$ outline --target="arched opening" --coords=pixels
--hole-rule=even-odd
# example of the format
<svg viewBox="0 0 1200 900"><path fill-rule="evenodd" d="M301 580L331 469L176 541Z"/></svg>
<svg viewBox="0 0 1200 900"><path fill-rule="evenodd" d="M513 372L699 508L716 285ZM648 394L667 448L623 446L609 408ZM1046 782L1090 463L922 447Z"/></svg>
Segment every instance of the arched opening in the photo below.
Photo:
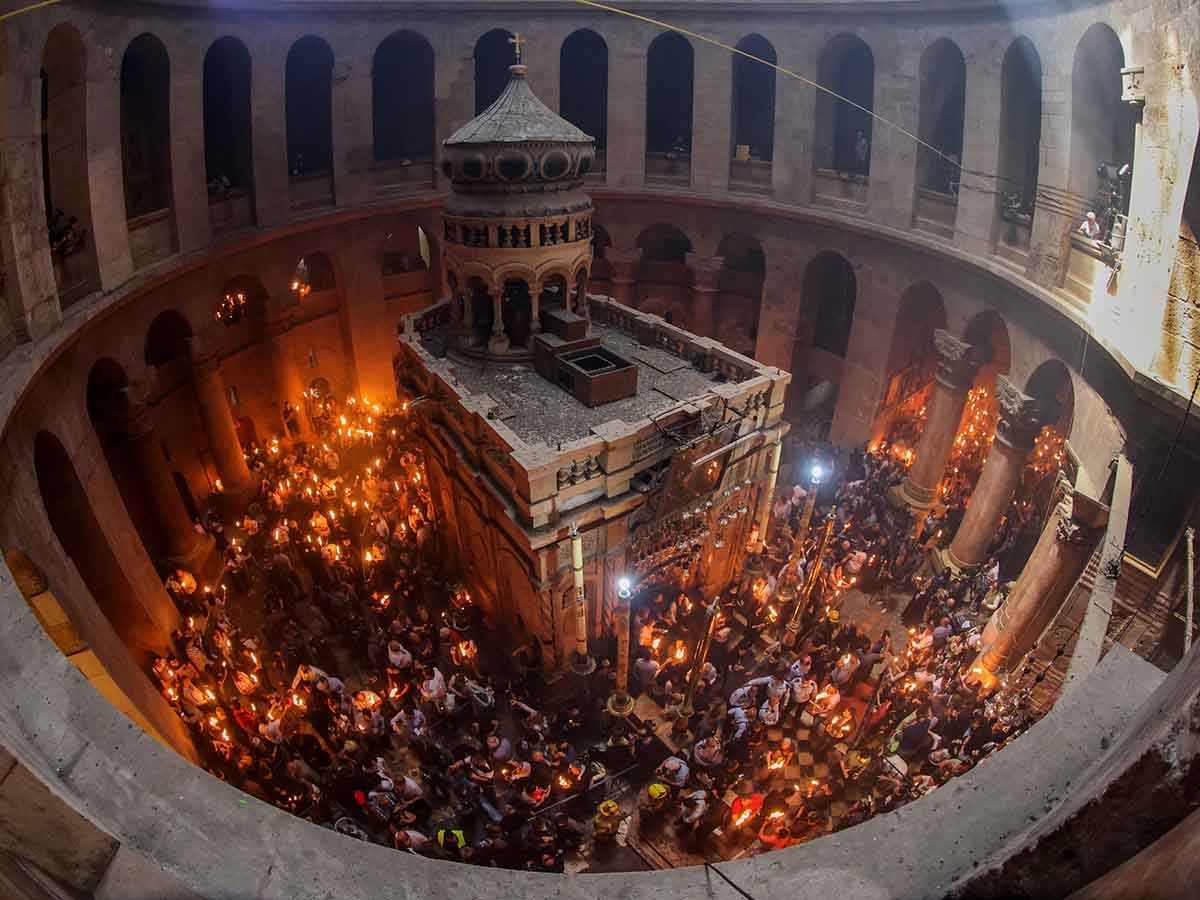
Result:
<svg viewBox="0 0 1200 900"><path fill-rule="evenodd" d="M401 300L405 305L404 310L422 308L412 304L432 302L433 279L432 272L433 249L427 234L420 226L405 228L399 228L386 236L382 253L382 268L385 296L388 300Z"/></svg>
<svg viewBox="0 0 1200 900"><path fill-rule="evenodd" d="M216 316L217 320L229 327L244 321L264 324L267 310L268 295L260 280L255 276L239 275L230 279L225 285L222 292L223 302ZM232 311L227 315L226 310Z"/></svg>
<svg viewBox="0 0 1200 900"><path fill-rule="evenodd" d="M650 46L647 54L646 161L645 175L647 180L665 180L686 184L690 182L693 118L694 51L690 42L674 31L657 36Z"/></svg>
<svg viewBox="0 0 1200 900"><path fill-rule="evenodd" d="M337 286L335 270L331 259L324 252L316 252L304 255L299 261L293 275L292 292L300 294L302 300L312 294L318 294L335 291Z"/></svg>
<svg viewBox="0 0 1200 900"><path fill-rule="evenodd" d="M1039 365L1031 375L1025 386L1025 393L1036 400L1044 425L1057 431L1064 440L1069 437L1073 425L1074 395L1072 378L1069 370L1065 364L1058 360L1052 359Z"/></svg>
<svg viewBox="0 0 1200 900"><path fill-rule="evenodd" d="M479 115L496 101L508 83L510 75L509 68L516 60L513 33L504 29L492 29L479 38L475 45L473 57L474 63L474 81L475 115Z"/></svg>
<svg viewBox="0 0 1200 900"><path fill-rule="evenodd" d="M765 256L758 239L745 234L735 233L723 237L716 254L724 260L718 283L719 293L716 316L716 338L731 348L750 357L754 355L766 267Z"/></svg>
<svg viewBox="0 0 1200 900"><path fill-rule="evenodd" d="M571 297L569 293L569 285L567 279L562 274L553 274L543 279L542 290L539 299L539 313L544 313L549 310L567 310L570 305Z"/></svg>
<svg viewBox="0 0 1200 900"><path fill-rule="evenodd" d="M902 295L898 308L886 365L887 385L875 431L876 435L886 434L888 442L913 448L923 423L923 414L926 396L937 369L937 357L933 349L934 331L946 328L946 311L940 292L931 283L923 281L910 286Z"/></svg>
<svg viewBox="0 0 1200 900"><path fill-rule="evenodd" d="M508 279L503 284L501 309L504 331L512 347L526 347L532 330L532 298L529 284L523 279Z"/></svg>
<svg viewBox="0 0 1200 900"><path fill-rule="evenodd" d="M989 310L976 315L968 323L962 338L969 344L976 347L984 348L986 361L978 368L974 381L975 386L986 390L995 408L996 379L997 375L1008 375L1011 364L1011 344L1007 326L1003 318L996 312Z"/></svg>
<svg viewBox="0 0 1200 900"><path fill-rule="evenodd" d="M605 152L607 139L608 67L608 47L604 39L590 29L580 29L569 35L563 43L560 53L560 115L596 139L596 157L592 172L603 173L605 169Z"/></svg>
<svg viewBox="0 0 1200 900"><path fill-rule="evenodd" d="M1020 37L1011 44L1004 57L1002 67L1001 118L999 157L1000 194L998 199L1001 218L999 237L1001 244L1024 251L1028 249L1035 206L1040 162L1040 142L1042 118L1042 69L1038 53L1029 38Z"/></svg>
<svg viewBox="0 0 1200 900"><path fill-rule="evenodd" d="M135 592L113 552L69 455L56 437L44 430L36 436L34 443L34 466L42 503L56 538L94 600L110 624L139 665L148 665L152 653L160 652L166 643L157 626L137 601Z"/></svg>
<svg viewBox="0 0 1200 900"><path fill-rule="evenodd" d="M332 82L334 55L329 45L319 37L309 35L299 39L290 49L286 62L285 91L288 167L292 187L291 204L293 208L307 208L333 204L333 189Z"/></svg>
<svg viewBox="0 0 1200 900"><path fill-rule="evenodd" d="M487 284L478 277L473 277L468 280L464 294L466 305L465 315L470 331L470 345L477 348L485 347L491 335L495 319L495 308Z"/></svg>
<svg viewBox="0 0 1200 900"><path fill-rule="evenodd" d="M872 118L874 87L874 60L870 48L857 36L844 34L834 37L824 48L818 61L818 83L833 91L838 97L823 91L817 92L815 108L814 159L818 176L864 179L869 176L872 138ZM835 190L834 186L817 184L817 193Z"/></svg>
<svg viewBox="0 0 1200 900"><path fill-rule="evenodd" d="M826 251L816 255L806 266L801 286L800 313L795 327L791 357L792 382L787 399L787 415L794 421L811 421L818 436L831 422L853 323L857 289L856 275L849 261L836 252Z"/></svg>
<svg viewBox="0 0 1200 900"><path fill-rule="evenodd" d="M122 59L120 81L122 154L125 202L131 250L136 268L170 255L175 249L175 230L172 209L171 139L170 122L170 64L166 49L158 37L144 33L131 42Z"/></svg>
<svg viewBox="0 0 1200 900"><path fill-rule="evenodd" d="M733 57L732 110L733 122L732 135L731 182L737 182L738 186L768 193L771 186L771 167L774 139L776 70L745 56L737 55ZM738 49L766 63L774 64L778 61L775 49L767 39L757 33L741 38L737 45Z"/></svg>
<svg viewBox="0 0 1200 900"><path fill-rule="evenodd" d="M381 43L375 52L372 70L372 95L375 162L389 173L379 186L386 187L398 182L432 183L435 142L435 60L432 46L422 35L406 30L392 34Z"/></svg>
<svg viewBox="0 0 1200 900"><path fill-rule="evenodd" d="M47 38L42 61L41 142L44 196L49 241L59 299L64 309L100 287L95 248L91 235L91 204L88 169L86 64L84 47L79 32L72 26L64 24L55 27Z"/></svg>
<svg viewBox="0 0 1200 900"><path fill-rule="evenodd" d="M1108 242L1117 217L1127 213L1135 144L1136 111L1134 105L1122 103L1121 69L1126 63L1119 37L1107 25L1094 24L1085 33L1075 51L1071 84L1071 121L1068 190L1081 215L1090 210L1096 213L1100 230L1095 240Z"/></svg>
<svg viewBox="0 0 1200 900"><path fill-rule="evenodd" d="M215 233L255 225L251 103L252 61L248 50L242 42L232 37L223 37L212 44L205 55L203 74L203 103L205 164L211 223Z"/></svg>
<svg viewBox="0 0 1200 900"><path fill-rule="evenodd" d="M656 224L646 229L639 235L636 245L642 252L638 273L637 297L639 309L668 317L671 322L685 329L688 325L691 302L691 274L686 264L686 255L692 251L692 245L687 235L675 226L667 224Z"/></svg>
<svg viewBox="0 0 1200 900"><path fill-rule="evenodd" d="M144 362L150 367L159 368L177 360L190 360L191 348L192 330L186 319L175 310L166 310L153 319L147 333L144 349Z"/></svg>
<svg viewBox="0 0 1200 900"><path fill-rule="evenodd" d="M965 112L966 67L961 51L953 42L943 38L936 41L925 50L920 63L920 92L919 137L937 152L918 144L918 184L923 189L945 195L956 196L959 184Z"/></svg>

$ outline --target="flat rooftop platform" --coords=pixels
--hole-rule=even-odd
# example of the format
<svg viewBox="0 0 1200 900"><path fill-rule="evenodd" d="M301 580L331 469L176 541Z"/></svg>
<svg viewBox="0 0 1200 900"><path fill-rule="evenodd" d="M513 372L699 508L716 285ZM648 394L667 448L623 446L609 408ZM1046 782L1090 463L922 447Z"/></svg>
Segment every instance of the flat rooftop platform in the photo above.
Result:
<svg viewBox="0 0 1200 900"><path fill-rule="evenodd" d="M489 395L499 406L497 418L529 444L544 443L552 446L560 442L570 442L589 436L593 427L615 420L631 423L662 413L681 402L701 398L714 386L728 381L724 377L699 371L687 360L656 347L638 344L633 337L609 326L592 321L590 335L600 339L603 345L636 366L639 370L637 395L592 408L580 402L565 390L541 377L530 363L501 363L471 359L450 351L445 358L451 364L460 383L473 395ZM439 355L444 347L444 335L438 334L425 342L427 350Z"/></svg>

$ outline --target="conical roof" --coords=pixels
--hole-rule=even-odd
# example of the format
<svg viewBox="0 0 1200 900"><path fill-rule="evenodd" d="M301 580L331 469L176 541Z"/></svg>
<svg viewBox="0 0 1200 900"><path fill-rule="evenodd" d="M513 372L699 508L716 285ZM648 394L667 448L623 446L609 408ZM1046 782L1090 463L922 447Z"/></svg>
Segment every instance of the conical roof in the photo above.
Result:
<svg viewBox="0 0 1200 900"><path fill-rule="evenodd" d="M505 89L493 104L457 131L443 143L447 146L462 145L531 143L540 142L593 143L593 138L549 109L532 91L525 77L527 69L524 65L514 65L510 67L511 77Z"/></svg>

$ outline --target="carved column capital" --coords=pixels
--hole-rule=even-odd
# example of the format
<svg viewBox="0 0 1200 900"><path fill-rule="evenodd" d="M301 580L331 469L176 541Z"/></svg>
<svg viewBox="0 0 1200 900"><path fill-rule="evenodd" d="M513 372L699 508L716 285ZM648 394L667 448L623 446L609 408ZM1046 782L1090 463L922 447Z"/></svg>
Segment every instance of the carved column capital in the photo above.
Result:
<svg viewBox="0 0 1200 900"><path fill-rule="evenodd" d="M719 275L724 266L725 261L723 257L716 256L710 257L704 257L694 253L688 253L685 259L687 267L691 272L693 277L693 289L697 290L715 292L718 288Z"/></svg>
<svg viewBox="0 0 1200 900"><path fill-rule="evenodd" d="M961 340L943 329L936 329L933 336L933 345L938 358L937 379L948 387L960 390L970 386L980 366L985 362L986 354L985 350Z"/></svg>
<svg viewBox="0 0 1200 900"><path fill-rule="evenodd" d="M1018 450L1030 450L1037 435L1043 424L1043 412L1039 403L1032 397L1023 393L1006 376L1001 375L997 377L997 397L1000 415L995 438Z"/></svg>
<svg viewBox="0 0 1200 900"><path fill-rule="evenodd" d="M1065 474L1060 471L1057 475L1053 514L1055 518L1055 537L1061 543L1082 546L1092 546L1101 539L1106 529L1109 515L1109 507L1077 491Z"/></svg>
<svg viewBox="0 0 1200 900"><path fill-rule="evenodd" d="M614 282L631 282L636 279L637 271L642 259L642 252L641 248L623 249L610 247L606 250L604 259L610 264L611 278Z"/></svg>

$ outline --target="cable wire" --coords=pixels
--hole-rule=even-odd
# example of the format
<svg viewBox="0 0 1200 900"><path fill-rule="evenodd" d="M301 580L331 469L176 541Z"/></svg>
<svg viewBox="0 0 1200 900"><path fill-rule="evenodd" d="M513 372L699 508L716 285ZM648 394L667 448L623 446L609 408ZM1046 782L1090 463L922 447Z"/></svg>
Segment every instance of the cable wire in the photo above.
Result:
<svg viewBox="0 0 1200 900"><path fill-rule="evenodd" d="M42 2L35 3L4 14L0 14L0 23L12 18L47 7L60 4L64 0L42 0Z"/></svg>

